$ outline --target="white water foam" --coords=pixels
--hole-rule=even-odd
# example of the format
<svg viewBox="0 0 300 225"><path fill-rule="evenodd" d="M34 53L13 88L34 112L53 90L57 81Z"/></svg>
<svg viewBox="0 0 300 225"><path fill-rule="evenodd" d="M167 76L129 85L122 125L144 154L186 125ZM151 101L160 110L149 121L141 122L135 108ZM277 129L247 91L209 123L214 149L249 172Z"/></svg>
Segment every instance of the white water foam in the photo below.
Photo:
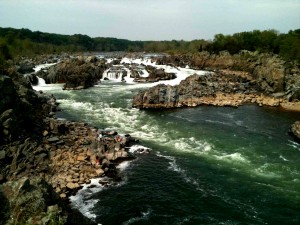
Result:
<svg viewBox="0 0 300 225"><path fill-rule="evenodd" d="M61 87L65 84L46 84L45 80L44 79L37 76L38 80L38 85L32 86L34 90L39 91L44 91L59 90L63 88ZM41 70L43 69L47 69L52 66L58 64L56 63L45 63L47 64L42 64L38 65L33 68L35 72L36 73Z"/></svg>
<svg viewBox="0 0 300 225"><path fill-rule="evenodd" d="M36 85L32 86L33 89L37 91L53 91L58 92L62 90L64 84L46 84L44 80L44 79L38 77L39 82L38 85Z"/></svg>
<svg viewBox="0 0 300 225"><path fill-rule="evenodd" d="M88 102L78 102L74 100L66 99L62 99L58 101L59 103L79 111L83 111L82 110L89 112L95 111L92 104Z"/></svg>
<svg viewBox="0 0 300 225"><path fill-rule="evenodd" d="M38 86L46 86L46 83L44 79L37 76L38 80Z"/></svg>
<svg viewBox="0 0 300 225"><path fill-rule="evenodd" d="M49 67L58 64L56 63L47 63L45 64L41 64L34 67L33 70L36 72L40 71L40 70L49 68Z"/></svg>
<svg viewBox="0 0 300 225"><path fill-rule="evenodd" d="M272 164L266 163L253 171L255 172L255 173L260 176L267 178L277 178L277 179L283 176L280 176L282 175L275 173L277 172L273 170L275 169L269 168L273 165Z"/></svg>
<svg viewBox="0 0 300 225"><path fill-rule="evenodd" d="M151 151L151 149L141 145L134 145L130 147L129 150L130 153L142 153Z"/></svg>
<svg viewBox="0 0 300 225"><path fill-rule="evenodd" d="M235 153L230 154L226 154L219 156L215 156L216 158L220 160L231 161L246 163L250 162L243 156L242 155L242 154L237 152Z"/></svg>
<svg viewBox="0 0 300 225"><path fill-rule="evenodd" d="M294 141L288 140L288 144L287 145L293 148L298 150L299 152L300 150L300 144Z"/></svg>
<svg viewBox="0 0 300 225"><path fill-rule="evenodd" d="M213 150L214 146L211 144L207 142L202 140L198 140L194 137L191 137L187 138L181 138L173 139L168 142L168 145L170 145L181 152L183 152L195 154L199 155L208 154Z"/></svg>
<svg viewBox="0 0 300 225"><path fill-rule="evenodd" d="M153 211L149 208L147 211L143 212L144 211L140 212L141 214L141 216L131 218L127 221L121 224L124 225L128 225L139 222L140 221L147 221L149 218L152 212Z"/></svg>
<svg viewBox="0 0 300 225"><path fill-rule="evenodd" d="M279 158L283 160L284 161L290 161L284 157L283 157L281 154Z"/></svg>
<svg viewBox="0 0 300 225"><path fill-rule="evenodd" d="M169 165L168 170L170 170L179 173L185 181L187 183L191 184L196 187L196 190L203 191L200 187L200 184L194 179L187 175L187 172L179 166L176 162L176 158L172 156L164 155L163 155L159 152L158 152L155 154L159 157L164 158L169 160Z"/></svg>
<svg viewBox="0 0 300 225"><path fill-rule="evenodd" d="M124 171L129 167L130 163L130 161L125 161L123 162L116 166L118 167L115 167L121 171Z"/></svg>
<svg viewBox="0 0 300 225"><path fill-rule="evenodd" d="M93 194L103 190L103 186L99 184L99 181L103 179L104 178L95 178L97 179L92 179L90 184L86 184L82 185L82 189L79 190L74 196L70 196L70 202L72 207L77 209L85 216L93 221L96 219L96 213L95 215L92 211L93 207L100 201L96 199L92 199L91 197Z"/></svg>
<svg viewBox="0 0 300 225"><path fill-rule="evenodd" d="M138 58L134 59L128 58L124 57L126 58L122 58L121 62L119 63L124 64L150 65L158 69L163 69L168 73L174 73L176 74L176 78L171 80L157 81L159 82L149 83L137 83L135 84L139 87L151 87L155 86L159 84L172 85L172 86L177 85L183 80L187 78L189 76L194 75L192 74L203 75L208 73L210 72L200 70L188 69L190 68L175 67L167 65L158 65L150 60L146 58ZM134 84L136 82L133 82L133 78L130 78L130 71L127 71L127 77L125 78L126 82ZM108 69L104 74L103 77L108 77L108 78L118 82L122 81L120 80L122 79L117 79L114 77L109 78L109 74L108 76L107 74ZM144 68L142 77L146 77L150 75L148 73Z"/></svg>

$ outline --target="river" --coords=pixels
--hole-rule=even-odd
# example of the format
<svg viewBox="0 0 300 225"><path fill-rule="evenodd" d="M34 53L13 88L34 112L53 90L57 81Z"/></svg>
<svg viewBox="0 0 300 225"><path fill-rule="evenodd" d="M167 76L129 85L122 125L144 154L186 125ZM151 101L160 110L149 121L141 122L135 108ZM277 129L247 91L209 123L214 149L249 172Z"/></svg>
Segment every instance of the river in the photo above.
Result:
<svg viewBox="0 0 300 225"><path fill-rule="evenodd" d="M142 145L152 149L150 154L140 155L136 160L120 164L120 172L123 178L121 182L105 187L98 186L85 189L72 198L72 205L96 223L105 225L150 224L180 225L219 224L300 224L300 146L288 134L289 127L295 121L300 119L300 113L288 112L275 108L246 105L238 108L202 106L198 107L167 110L138 110L131 107L132 97L136 93L155 84L137 84L114 81L104 81L100 84L86 90L63 91L60 84L38 86L34 88L55 95L62 111L57 113L57 117L72 120L86 122L93 126L116 130L121 133L129 133L140 140ZM181 68L186 76L193 72L187 69ZM200 76L204 71L198 71Z"/></svg>

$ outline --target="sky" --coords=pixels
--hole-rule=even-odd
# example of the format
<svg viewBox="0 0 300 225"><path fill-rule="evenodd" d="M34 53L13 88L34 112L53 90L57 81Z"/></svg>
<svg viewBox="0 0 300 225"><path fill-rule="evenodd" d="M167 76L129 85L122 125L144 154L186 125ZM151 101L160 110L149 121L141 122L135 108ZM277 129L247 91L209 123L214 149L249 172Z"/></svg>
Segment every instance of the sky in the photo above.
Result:
<svg viewBox="0 0 300 225"><path fill-rule="evenodd" d="M134 40L176 40L213 39L214 35L219 33L230 34L246 31L275 29L281 33L286 33L290 30L300 29L300 0L0 0L0 27L27 28L33 31L39 31L51 33L68 34L84 34L94 37L113 37Z"/></svg>

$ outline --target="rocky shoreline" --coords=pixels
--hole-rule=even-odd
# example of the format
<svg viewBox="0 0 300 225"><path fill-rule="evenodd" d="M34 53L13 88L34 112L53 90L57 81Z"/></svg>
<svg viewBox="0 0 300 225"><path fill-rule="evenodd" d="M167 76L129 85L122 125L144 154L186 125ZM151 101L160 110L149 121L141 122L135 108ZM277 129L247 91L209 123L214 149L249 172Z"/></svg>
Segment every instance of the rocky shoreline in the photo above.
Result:
<svg viewBox="0 0 300 225"><path fill-rule="evenodd" d="M105 176L118 181L122 179L118 174L116 167L120 162L127 160L131 160L135 158L133 154L124 149L137 142L137 140L128 135L121 137L114 131L99 131L83 123L58 120L53 118L49 118L49 127L43 131L43 138L39 140L28 138L24 141L18 141L1 146L1 183L5 183L0 188L4 198L10 202L9 207L14 209L21 206L15 203L22 193L14 195L11 192L11 187L20 186L18 190L24 188L27 184L32 190L37 184L44 183L55 198L50 198L56 199L55 204L47 206L57 209L56 214L67 220L65 209L68 209L68 197L74 194L80 189L82 184L86 184L90 183L91 179ZM10 217L6 223L15 222L15 217L20 222L30 223L34 216L38 216L33 212L29 215L21 215L14 217L14 211L10 211ZM27 200L34 201L35 196ZM43 212L47 218L49 216L47 212ZM101 132L101 140L98 139ZM21 204L27 204L27 201ZM59 211L64 212L62 215Z"/></svg>
<svg viewBox="0 0 300 225"><path fill-rule="evenodd" d="M125 160L132 160L136 156L128 151L130 146L137 143L137 139L133 138L128 134L122 136L115 131L100 130L83 123L55 119L53 115L57 109L56 98L47 96L40 92L35 92L22 76L15 71L8 71L6 75L0 75L0 83L2 94L0 121L1 140L0 151L0 193L1 205L0 214L3 219L2 224L90 224L88 220L84 221L84 217L69 207L68 196L75 194L82 184L87 184L94 178L106 176L116 180L120 179L116 165ZM82 216L81 220L72 219L71 214L77 218Z"/></svg>
<svg viewBox="0 0 300 225"><path fill-rule="evenodd" d="M190 106L194 107L199 105L230 106L236 107L248 103L255 103L261 106L265 105L268 106L277 106L286 101L285 99L271 96L258 91L256 81L250 77L240 75L240 73L232 71L225 73L221 71L212 74L205 75L203 76L193 75L189 77L176 86L159 85L139 93L133 99L133 107L142 109L151 108L176 108Z"/></svg>

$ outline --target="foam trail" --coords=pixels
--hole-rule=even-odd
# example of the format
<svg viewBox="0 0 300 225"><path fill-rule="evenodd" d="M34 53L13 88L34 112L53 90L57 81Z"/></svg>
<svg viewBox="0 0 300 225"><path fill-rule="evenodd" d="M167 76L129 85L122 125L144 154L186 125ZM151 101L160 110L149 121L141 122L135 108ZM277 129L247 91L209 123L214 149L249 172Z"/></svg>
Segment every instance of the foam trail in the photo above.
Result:
<svg viewBox="0 0 300 225"><path fill-rule="evenodd" d="M92 179L90 184L86 184L82 185L83 188L78 191L76 195L72 196L70 196L70 202L72 207L77 209L85 216L93 221L95 221L96 217L96 214L92 213L92 208L93 210L94 206L100 201L96 199L92 199L91 196L95 193L100 191L103 190L102 184L101 186L98 182L104 178L95 178L97 179Z"/></svg>
<svg viewBox="0 0 300 225"><path fill-rule="evenodd" d="M289 161L289 160L285 158L281 155L280 155L279 159L280 158L284 161Z"/></svg>
<svg viewBox="0 0 300 225"><path fill-rule="evenodd" d="M147 221L149 218L152 212L153 211L149 208L147 211L143 212L144 211L140 212L141 215L140 216L131 218L127 221L122 223L122 225L128 225L139 222L140 221Z"/></svg>
<svg viewBox="0 0 300 225"><path fill-rule="evenodd" d="M51 66L55 65L56 64L58 63L47 63L49 64L45 63L47 64L42 64L38 65L32 69L36 72L37 72L43 69L48 68Z"/></svg>

